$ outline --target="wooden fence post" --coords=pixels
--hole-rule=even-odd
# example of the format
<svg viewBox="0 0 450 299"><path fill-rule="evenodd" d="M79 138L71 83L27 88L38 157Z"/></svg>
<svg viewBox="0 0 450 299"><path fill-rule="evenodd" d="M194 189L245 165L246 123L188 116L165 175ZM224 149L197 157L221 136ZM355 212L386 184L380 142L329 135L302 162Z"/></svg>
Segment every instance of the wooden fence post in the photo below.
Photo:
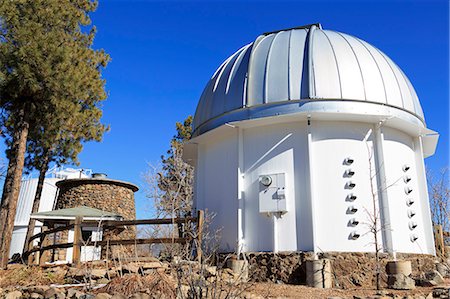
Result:
<svg viewBox="0 0 450 299"><path fill-rule="evenodd" d="M77 268L80 264L81 249L82 241L82 237L81 228L82 218L81 216L77 216L75 220L74 227L73 251L72 262Z"/></svg>
<svg viewBox="0 0 450 299"><path fill-rule="evenodd" d="M199 263L201 263L202 257L202 239L204 220L204 211L202 210L198 210L197 215L197 259Z"/></svg>
<svg viewBox="0 0 450 299"><path fill-rule="evenodd" d="M27 265L32 265L33 263L34 257L35 259L35 254L31 253L29 253L28 256L27 261ZM28 252L29 252L35 247L33 246L34 240L29 240L28 247Z"/></svg>
<svg viewBox="0 0 450 299"><path fill-rule="evenodd" d="M39 247L40 247L38 261L38 265L41 265L46 262L42 259L44 255L43 256L43 252L42 248L47 244L45 244L46 236L47 235L43 234L40 236ZM48 227L44 225L45 226L42 226L41 232L43 233L48 230Z"/></svg>
<svg viewBox="0 0 450 299"><path fill-rule="evenodd" d="M443 230L441 225L434 225L434 231L436 246L436 253L442 257L445 257L445 251L443 234Z"/></svg>

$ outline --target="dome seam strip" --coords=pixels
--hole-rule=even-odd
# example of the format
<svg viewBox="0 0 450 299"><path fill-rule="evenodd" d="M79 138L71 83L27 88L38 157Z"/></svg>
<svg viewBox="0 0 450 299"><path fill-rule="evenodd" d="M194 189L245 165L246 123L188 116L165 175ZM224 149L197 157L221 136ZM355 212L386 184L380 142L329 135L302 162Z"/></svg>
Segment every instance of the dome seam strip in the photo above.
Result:
<svg viewBox="0 0 450 299"><path fill-rule="evenodd" d="M357 42L361 44L363 47L369 54L376 66L379 72L381 80L383 85L383 89L385 97L385 104L389 104L388 102L388 98L387 94L385 81L379 65L378 64L375 58L371 52L363 42L357 38L354 38Z"/></svg>
<svg viewBox="0 0 450 299"><path fill-rule="evenodd" d="M365 82L361 66L358 58L352 46L348 40L346 39L344 35L339 32L335 31L331 31L334 32L340 36L341 36L343 40L347 43L350 48L351 49L354 56L358 65L359 71L360 69L360 75L362 80L363 86L364 98L367 102L367 98Z"/></svg>
<svg viewBox="0 0 450 299"><path fill-rule="evenodd" d="M340 97L343 98L342 88L342 84L341 79L340 72L337 60L336 54L334 50L334 48L328 36L325 32L324 30L320 30L325 36L330 45L333 55L334 58L337 71L339 83Z"/></svg>
<svg viewBox="0 0 450 299"><path fill-rule="evenodd" d="M308 62L308 87L309 85L308 96L309 98L313 99L316 97L315 86L314 64L312 55L313 51L313 38L316 27L314 24L308 31L308 33L305 41L308 43L308 58L307 56Z"/></svg>
<svg viewBox="0 0 450 299"><path fill-rule="evenodd" d="M401 98L402 103L402 107L405 109L406 109L405 106L403 96L402 90L400 86L399 81L394 71L394 70L389 62L383 54L378 48L374 47L375 50L381 55L388 65L396 80L397 86L399 90Z"/></svg>
<svg viewBox="0 0 450 299"><path fill-rule="evenodd" d="M278 37L280 33L276 33L272 40L271 40L267 53L265 68L264 78L263 89L263 103L269 103L267 102L268 88L268 82L267 78L269 74L269 63L271 59L272 48L274 44L275 39Z"/></svg>

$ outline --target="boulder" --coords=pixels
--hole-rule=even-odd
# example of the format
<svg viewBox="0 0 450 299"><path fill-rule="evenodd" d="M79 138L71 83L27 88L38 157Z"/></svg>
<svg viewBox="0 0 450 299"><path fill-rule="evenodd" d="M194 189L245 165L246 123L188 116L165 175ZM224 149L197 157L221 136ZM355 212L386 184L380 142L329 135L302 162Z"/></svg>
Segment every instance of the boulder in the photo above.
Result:
<svg viewBox="0 0 450 299"><path fill-rule="evenodd" d="M30 298L33 299L43 299L44 297L43 295L35 292L31 292L33 293L30 293Z"/></svg>
<svg viewBox="0 0 450 299"><path fill-rule="evenodd" d="M415 288L415 280L410 277L403 274L396 274L394 275L389 275L388 278L388 287L392 289L403 290L411 290Z"/></svg>
<svg viewBox="0 0 450 299"><path fill-rule="evenodd" d="M440 285L444 283L444 280L442 276L438 271L434 270L433 271L427 272L425 275L425 279L430 282L433 286Z"/></svg>
<svg viewBox="0 0 450 299"><path fill-rule="evenodd" d="M98 285L99 284L107 284L111 281L106 278L101 278L96 281Z"/></svg>
<svg viewBox="0 0 450 299"><path fill-rule="evenodd" d="M435 298L450 298L450 289L448 288L441 287L437 288L434 288L432 294L434 299Z"/></svg>
<svg viewBox="0 0 450 299"><path fill-rule="evenodd" d="M99 279L105 277L106 277L107 273L107 270L105 269L92 269L90 273L91 277L94 279Z"/></svg>
<svg viewBox="0 0 450 299"><path fill-rule="evenodd" d="M21 292L17 290L14 291L10 292L9 292L5 295L5 299L18 299L22 298L22 292Z"/></svg>

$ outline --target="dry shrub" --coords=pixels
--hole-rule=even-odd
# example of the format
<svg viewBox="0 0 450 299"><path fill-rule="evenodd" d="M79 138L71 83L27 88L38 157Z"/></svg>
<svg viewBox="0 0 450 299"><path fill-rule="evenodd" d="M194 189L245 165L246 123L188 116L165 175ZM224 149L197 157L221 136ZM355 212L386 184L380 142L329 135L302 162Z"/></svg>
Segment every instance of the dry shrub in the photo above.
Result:
<svg viewBox="0 0 450 299"><path fill-rule="evenodd" d="M65 271L57 271L59 272L47 271L39 267L20 267L6 270L0 270L0 287L5 288L3 287L16 286L47 285L55 283L64 283Z"/></svg>
<svg viewBox="0 0 450 299"><path fill-rule="evenodd" d="M106 292L110 294L122 294L128 296L142 291L146 291L151 294L152 294L158 298L176 298L176 283L170 276L164 273L155 272L145 276L137 274L129 274L115 278L104 287L98 290L98 292Z"/></svg>

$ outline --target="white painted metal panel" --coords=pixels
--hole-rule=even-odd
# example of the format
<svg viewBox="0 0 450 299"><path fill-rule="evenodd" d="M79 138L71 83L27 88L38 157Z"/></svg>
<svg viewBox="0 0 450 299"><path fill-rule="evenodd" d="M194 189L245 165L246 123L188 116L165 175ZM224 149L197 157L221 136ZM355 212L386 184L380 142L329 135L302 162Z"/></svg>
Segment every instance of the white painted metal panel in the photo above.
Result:
<svg viewBox="0 0 450 299"><path fill-rule="evenodd" d="M315 227L316 247L322 251L353 251L367 252L374 251L373 237L369 232L369 225L373 207L371 192L371 183L376 187L376 179L371 180L370 168L375 169L373 159L369 164L369 158L373 153L373 145L370 134L372 126L360 123L313 122L313 157L314 199ZM361 235L358 239L353 240L349 237L353 231ZM344 160L349 156L355 161L350 165L345 165ZM344 174L350 168L356 173L349 178ZM349 223L353 217L360 223L353 227ZM351 180L356 186L350 189L347 185ZM357 210L354 214L348 210L353 205ZM353 201L348 197L352 193L358 197ZM365 142L365 136L369 136ZM381 241L381 234L378 239Z"/></svg>
<svg viewBox="0 0 450 299"><path fill-rule="evenodd" d="M375 61L381 73L383 78L384 88L386 95L387 101L386 103L394 106L404 108L402 97L398 83L395 75L391 67L386 60L380 51L374 47L363 41L361 41L368 50Z"/></svg>
<svg viewBox="0 0 450 299"><path fill-rule="evenodd" d="M248 44L241 52L235 63L228 79L226 94L227 92L225 107L225 111L229 111L243 107L246 103L245 102L246 84L246 80L248 68L248 62L251 54L252 44Z"/></svg>
<svg viewBox="0 0 450 299"><path fill-rule="evenodd" d="M230 128L230 131L226 134L213 139L208 145L199 145L199 157L197 173L200 173L201 183L197 185L198 209L206 209L212 218L212 222L210 228L212 232L219 232L221 240L221 250L227 252L232 252L236 249L238 234L237 221L238 205L237 198L238 194L237 181L238 168L237 145L237 130Z"/></svg>
<svg viewBox="0 0 450 299"><path fill-rule="evenodd" d="M259 36L254 43L239 50L220 66L206 87L199 102L194 119L194 137L227 122L247 119L248 115L241 110L267 103L285 105L287 100L312 100L335 99L376 102L404 109L423 121L423 113L415 91L408 79L392 61L378 49L359 39L345 34L316 28L317 29L292 29ZM257 117L281 115L276 106L272 105L267 107L257 107L265 112ZM282 114L295 113L295 109L285 109ZM371 107L367 106L367 115L371 112ZM231 116L230 112L237 112Z"/></svg>
<svg viewBox="0 0 450 299"><path fill-rule="evenodd" d="M276 34L272 34L261 38L261 39L258 43L258 39L254 45L249 64L248 87L248 93L247 104L250 106L265 103L266 96L265 92L266 78L266 70L268 54L271 44Z"/></svg>
<svg viewBox="0 0 450 299"><path fill-rule="evenodd" d="M266 94L266 103L272 102L285 101L289 99L289 77L288 79L289 71L289 45L290 31L284 31L277 34L274 38L268 53L268 59L267 63L265 84Z"/></svg>
<svg viewBox="0 0 450 299"><path fill-rule="evenodd" d="M296 191L296 183L294 171L294 165L295 161L299 163L295 156L299 142L298 129L292 125L276 125L244 130L244 139L245 202L244 221L245 251L271 251L275 250L284 251L297 250L297 237L296 214L296 202L298 198ZM272 216L259 213L259 176L269 173L286 173L286 193L292 196L286 200L288 212L276 220ZM308 227L300 228L307 231Z"/></svg>
<svg viewBox="0 0 450 299"><path fill-rule="evenodd" d="M414 146L412 138L403 133L393 129L383 127L384 139L383 143L386 173L387 190L391 214L391 225L394 250L398 252L429 254L433 253L429 251L428 240L429 228L425 228L423 219L424 215L428 216L429 212L423 208L423 201L427 201L428 197L422 197L419 188L424 183L418 181L423 179L418 176ZM410 229L409 224L412 221L417 222L418 226L414 229ZM413 233L418 236L417 241L411 242L410 238ZM417 214L410 218L408 216L408 209L413 211ZM407 199L413 199L415 203L410 206L407 205ZM404 180L405 176L410 176L412 180L407 183ZM405 193L405 188L411 188L412 191L409 195ZM407 171L403 171L403 165L407 165L411 168Z"/></svg>
<svg viewBox="0 0 450 299"><path fill-rule="evenodd" d="M387 103L384 83L381 75L381 71L375 61L371 53L362 42L358 39L352 36L346 34L338 33L346 40L350 46L356 57L363 77L363 81L365 93L365 99L368 101L384 103Z"/></svg>
<svg viewBox="0 0 450 299"><path fill-rule="evenodd" d="M360 67L357 59L349 44L342 36L335 32L329 31L323 31L328 37L332 45L336 58L337 65L339 72L340 83L342 92L342 99L365 99L365 91L363 79Z"/></svg>
<svg viewBox="0 0 450 299"><path fill-rule="evenodd" d="M334 52L332 47L326 35L320 30L316 30L313 39L313 47L312 60L316 98L324 99L331 98L338 99L342 98L340 77Z"/></svg>
<svg viewBox="0 0 450 299"><path fill-rule="evenodd" d="M308 87L303 84L303 77L305 72L303 65L304 65L305 45L306 40L307 32L306 30L293 30L290 35L289 56L289 99L294 100L303 99L308 97Z"/></svg>

